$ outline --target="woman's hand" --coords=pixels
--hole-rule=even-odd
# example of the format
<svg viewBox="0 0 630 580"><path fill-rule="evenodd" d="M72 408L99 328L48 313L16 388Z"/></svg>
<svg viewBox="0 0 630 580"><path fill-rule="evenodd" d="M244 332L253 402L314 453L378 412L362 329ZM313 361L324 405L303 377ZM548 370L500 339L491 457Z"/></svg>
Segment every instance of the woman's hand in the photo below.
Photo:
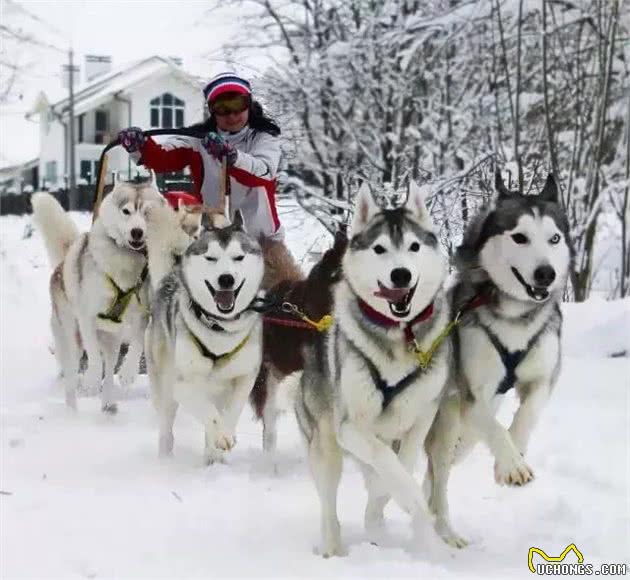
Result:
<svg viewBox="0 0 630 580"><path fill-rule="evenodd" d="M143 132L139 127L130 127L120 131L118 134L118 139L123 148L129 153L134 153L140 150L146 141L146 137Z"/></svg>
<svg viewBox="0 0 630 580"><path fill-rule="evenodd" d="M215 132L210 132L203 138L202 143L203 146L208 152L211 155L219 161L222 161L225 157L229 166L233 165L235 163L237 156L237 150L219 134Z"/></svg>

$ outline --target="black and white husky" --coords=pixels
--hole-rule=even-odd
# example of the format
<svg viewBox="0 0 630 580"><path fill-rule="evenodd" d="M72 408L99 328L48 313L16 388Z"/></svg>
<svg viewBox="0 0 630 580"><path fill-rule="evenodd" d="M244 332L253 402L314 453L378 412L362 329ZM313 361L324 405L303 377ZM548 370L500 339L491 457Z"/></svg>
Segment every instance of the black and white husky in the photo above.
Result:
<svg viewBox="0 0 630 580"><path fill-rule="evenodd" d="M430 507L436 516L436 530L449 544L461 547L467 543L453 531L449 519L447 499L447 484L452 462L463 457L479 439L485 441L495 458L495 477L498 484L523 485L533 479L533 473L524 457L531 433L558 377L560 369L560 336L562 321L560 305L571 263L571 251L567 219L559 204L557 187L553 177L549 176L540 195L526 195L508 191L498 172L496 182L498 197L472 221L457 252L458 279L452 294L453 312L461 312L461 322L453 336L454 345L456 394L444 399L427 442L429 465L426 481ZM494 418L502 395L512 388L516 388L521 403L508 430Z"/></svg>
<svg viewBox="0 0 630 580"><path fill-rule="evenodd" d="M418 452L434 419L447 379L449 364L449 343L439 339L449 321L449 307L442 289L446 267L421 190L412 183L407 201L399 209L383 210L378 207L366 185L359 190L349 246L343 260L343 274L334 294L334 324L328 334L327 345L321 340L305 354L305 368L296 402L296 416L307 442L311 470L321 502L322 556L344 554L336 508L337 489L342 469L342 454L345 450L361 462L369 495L364 521L369 532L378 530L383 522L383 509L390 496L413 518L416 530L430 528L428 511L421 487L412 475ZM418 352L426 353L424 363L420 364Z"/></svg>
<svg viewBox="0 0 630 580"><path fill-rule="evenodd" d="M152 181L139 183L117 182L112 192L105 197L98 216L89 232L80 234L71 218L51 195L44 193L35 194L32 199L34 219L43 236L53 271L50 282L52 309L52 328L55 344L55 354L60 364L65 385L66 404L76 409L76 392L79 382L80 361L83 350L87 353L88 367L82 379L83 386L98 392L102 381L102 410L114 414L117 408L114 398L114 371L122 341L130 345L120 373L122 385L131 385L138 373L148 315L146 239L146 216L150 206L164 204L163 198Z"/></svg>
<svg viewBox="0 0 630 580"><path fill-rule="evenodd" d="M156 224L165 222L157 214L171 212L166 208L156 208L150 217L152 233L149 239L150 273L154 290L145 350L154 403L159 419L159 454L171 455L174 441L172 428L179 404L202 423L205 431L205 459L208 464L222 460L225 452L234 447L236 425L256 379L262 356L262 327L260 315L250 308L260 288L264 268L261 247L243 231L241 217L238 213L234 223L204 230L185 250L174 266L166 237L172 236L172 249L177 256L182 249L176 247L187 239L177 227L163 228Z"/></svg>

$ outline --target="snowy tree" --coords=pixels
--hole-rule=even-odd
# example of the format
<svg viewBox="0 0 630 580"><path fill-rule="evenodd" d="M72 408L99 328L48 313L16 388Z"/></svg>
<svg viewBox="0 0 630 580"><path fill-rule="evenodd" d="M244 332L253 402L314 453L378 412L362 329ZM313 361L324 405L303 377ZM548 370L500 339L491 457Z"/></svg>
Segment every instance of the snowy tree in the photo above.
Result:
<svg viewBox="0 0 630 580"><path fill-rule="evenodd" d="M598 226L602 212L616 217L616 235L624 239L619 271L619 293L628 294L627 217L627 154L628 48L629 18L618 0L542 0L535 2L520 0L350 0L234 0L254 12L245 44L273 50L274 59L262 81L265 95L280 118L287 141L284 188L330 230L351 211L353 195L364 179L386 191L400 192L412 177L430 188L433 213L448 249L453 251L470 216L491 193L494 167L507 168L512 186L528 193L537 191L550 170L557 176L571 224L577 259L571 279L575 299L582 300L589 296L594 274Z"/></svg>

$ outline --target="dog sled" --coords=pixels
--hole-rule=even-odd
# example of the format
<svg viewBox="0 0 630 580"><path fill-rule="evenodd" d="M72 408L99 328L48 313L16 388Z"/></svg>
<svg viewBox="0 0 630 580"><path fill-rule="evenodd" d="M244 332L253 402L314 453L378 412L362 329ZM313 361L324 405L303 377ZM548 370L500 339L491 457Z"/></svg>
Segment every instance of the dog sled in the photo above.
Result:
<svg viewBox="0 0 630 580"><path fill-rule="evenodd" d="M118 138L105 145L99 159L98 172L93 201L93 220L98 216L98 211L104 195L104 191L108 169L108 154L114 149L123 145ZM218 208L212 210L222 213L229 222L230 214L229 198L231 193L227 162L224 157L222 162L221 173L221 178L219 186L219 195L220 203ZM188 206L200 205L198 198L188 192L179 190L174 190L161 193L176 211L181 204ZM185 136L200 139L201 137L198 131L193 131L185 129L151 129L143 132L146 137L165 136Z"/></svg>

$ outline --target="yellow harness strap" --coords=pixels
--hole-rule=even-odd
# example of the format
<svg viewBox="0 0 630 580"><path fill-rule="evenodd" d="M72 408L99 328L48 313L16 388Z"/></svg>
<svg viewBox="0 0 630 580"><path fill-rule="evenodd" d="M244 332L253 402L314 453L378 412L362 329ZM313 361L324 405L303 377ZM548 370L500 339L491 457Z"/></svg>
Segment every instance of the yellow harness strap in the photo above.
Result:
<svg viewBox="0 0 630 580"><path fill-rule="evenodd" d="M440 334L434 339L427 351L422 350L417 340L414 340L411 346L411 350L415 355L422 370L426 370L428 367L435 353L454 328L459 324L461 313L458 313L455 319L447 324Z"/></svg>
<svg viewBox="0 0 630 580"><path fill-rule="evenodd" d="M324 332L330 329L333 324L334 320L332 316L328 314L323 316L319 321L315 321L310 318L296 305L289 302L284 302L282 306L282 310L287 313L292 314L296 316L314 328L319 332Z"/></svg>
<svg viewBox="0 0 630 580"><path fill-rule="evenodd" d="M231 351L218 355L210 351L193 332L188 329L188 331L193 342L197 347L202 355L203 356L212 360L215 364L229 361L233 357L244 347L250 338L251 334L246 335L244 339Z"/></svg>
<svg viewBox="0 0 630 580"><path fill-rule="evenodd" d="M114 291L114 298L110 306L106 312L97 314L99 319L108 320L115 323L121 323L124 315L133 297L136 297L140 306L142 306L139 292L148 274L148 267L145 266L137 283L128 290L124 291L116 284L112 277L106 274L105 276Z"/></svg>
<svg viewBox="0 0 630 580"><path fill-rule="evenodd" d="M331 315L324 315L319 321L315 321L309 318L305 315L301 315L300 318L304 321L311 325L319 332L324 332L328 330L333 324L334 320Z"/></svg>

